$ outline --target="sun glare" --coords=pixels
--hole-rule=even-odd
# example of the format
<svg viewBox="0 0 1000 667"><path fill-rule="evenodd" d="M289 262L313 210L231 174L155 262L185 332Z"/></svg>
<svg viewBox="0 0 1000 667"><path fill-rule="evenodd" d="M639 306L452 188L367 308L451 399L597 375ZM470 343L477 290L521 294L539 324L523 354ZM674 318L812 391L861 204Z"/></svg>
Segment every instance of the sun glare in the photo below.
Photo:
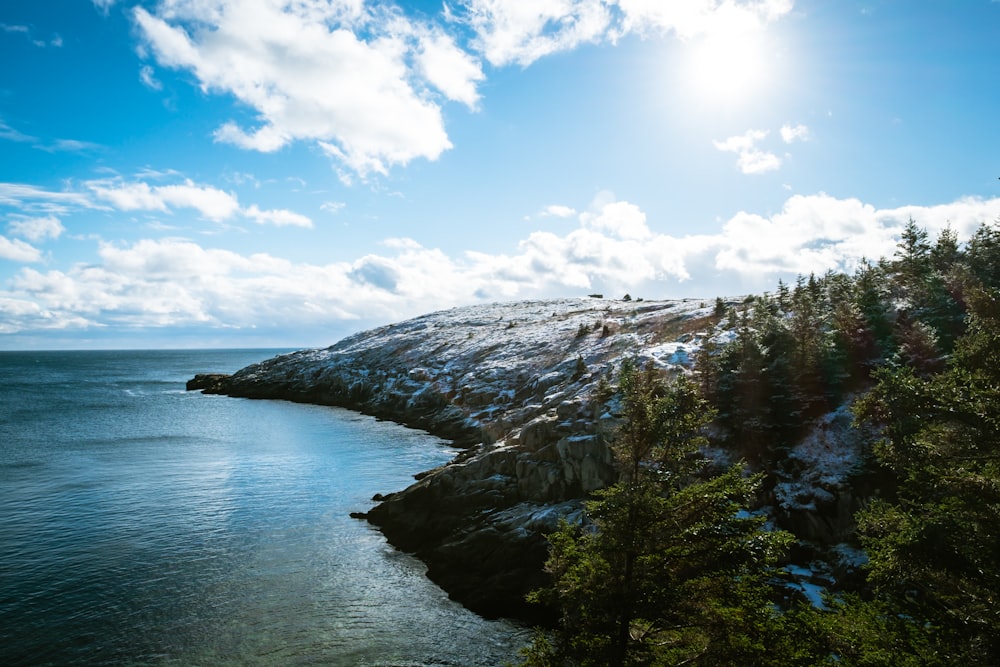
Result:
<svg viewBox="0 0 1000 667"><path fill-rule="evenodd" d="M687 43L683 67L683 75L690 90L704 102L741 105L749 102L762 93L770 75L762 31L727 30L704 35Z"/></svg>

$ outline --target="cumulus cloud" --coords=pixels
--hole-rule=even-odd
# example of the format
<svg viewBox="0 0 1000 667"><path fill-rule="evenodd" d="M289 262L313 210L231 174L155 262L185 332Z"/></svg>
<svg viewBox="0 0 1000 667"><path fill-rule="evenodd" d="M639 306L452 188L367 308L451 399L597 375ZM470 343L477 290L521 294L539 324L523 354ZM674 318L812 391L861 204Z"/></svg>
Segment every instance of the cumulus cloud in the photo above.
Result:
<svg viewBox="0 0 1000 667"><path fill-rule="evenodd" d="M562 205L549 205L542 210L540 215L547 217L569 218L577 214L577 212L574 208Z"/></svg>
<svg viewBox="0 0 1000 667"><path fill-rule="evenodd" d="M313 228L313 222L309 217L287 209L262 209L255 203L244 208L235 194L209 185L199 184L187 178L178 183L152 184L144 180L129 181L116 177L83 182L77 191L52 191L30 185L0 182L0 205L12 208L20 212L10 215L9 231L13 234L34 241L58 237L64 230L58 217L85 209L132 211L147 211L170 213L178 209L192 209L205 219L215 222L230 221L239 216L260 224ZM152 181L177 178L177 172L158 172L149 170L139 174Z"/></svg>
<svg viewBox="0 0 1000 667"><path fill-rule="evenodd" d="M675 35L682 39L721 32L758 31L791 12L792 0L577 0L462 0L444 5L440 15L409 16L398 4L348 0L226 0L164 0L150 8L135 6L132 16L142 41L141 50L160 66L192 72L203 92L231 95L256 113L256 123L225 121L213 132L216 140L250 150L274 152L298 141L313 143L334 160L346 184L419 158L434 160L451 147L441 110L449 100L477 109L481 98L479 88L485 78L482 59L497 67L511 65L528 66L540 58L593 43L614 43L628 33ZM149 63L140 70L140 79L153 89L160 86ZM766 168L759 156L748 161L756 169ZM109 0L95 0L100 8L110 6Z"/></svg>
<svg viewBox="0 0 1000 667"><path fill-rule="evenodd" d="M310 228L314 225L307 216L285 209L264 210L255 204L242 208L236 195L211 186L197 184L189 179L177 184L151 185L144 181L126 182L120 179L107 179L87 182L87 186L96 198L107 202L117 209L124 211L146 210L168 213L174 209L194 209L204 218L217 222L230 220L239 214L257 223ZM147 174L153 178L165 176L161 174Z"/></svg>
<svg viewBox="0 0 1000 667"><path fill-rule="evenodd" d="M0 259L4 259L16 262L38 262L41 258L41 254L39 250L33 246L18 239L9 239L4 236L0 235Z"/></svg>
<svg viewBox="0 0 1000 667"><path fill-rule="evenodd" d="M485 76L478 61L458 46L450 36L441 31L430 31L419 39L416 55L418 70L423 77L451 100L460 102L474 109L481 99L476 86L484 80Z"/></svg>
<svg viewBox="0 0 1000 667"><path fill-rule="evenodd" d="M592 213L585 213L581 215L581 220L584 225L599 231L606 231L619 238L624 239L641 241L652 236L646 222L646 215L636 205L622 201L617 201L602 205L599 211Z"/></svg>
<svg viewBox="0 0 1000 667"><path fill-rule="evenodd" d="M536 0L532 2L523 2L516 0L467 0L462 6L462 18L476 33L475 47L496 67L514 63L525 66L546 55L575 48L582 44L600 41L606 37L612 22L611 4L602 0Z"/></svg>
<svg viewBox="0 0 1000 667"><path fill-rule="evenodd" d="M810 137L810 132L808 127L802 124L790 125L792 124L786 124L781 127L780 132L782 139L785 143L792 143L797 140L802 141L808 140Z"/></svg>
<svg viewBox="0 0 1000 667"><path fill-rule="evenodd" d="M671 33L684 40L715 32L758 31L792 11L793 0L689 0L670 2L659 0L536 0L530 3L519 0L463 0L454 11L459 20L470 26L476 36L473 46L494 66L515 64L525 67L544 56L573 49L587 43L614 42L629 33Z"/></svg>
<svg viewBox="0 0 1000 667"><path fill-rule="evenodd" d="M239 209L239 204L235 195L210 186L200 186L187 179L183 184L152 186L145 182L126 183L122 182L93 181L88 186L96 197L110 203L116 208L123 211L144 210L167 212L172 208L191 208L196 210L207 219L219 221L232 217Z"/></svg>
<svg viewBox="0 0 1000 667"><path fill-rule="evenodd" d="M714 146L721 151L734 153L738 156L737 163L742 173L747 174L760 174L779 169L781 165L781 159L776 155L770 152L762 150L756 144L767 137L769 132L765 130L750 129L742 135L733 136L721 141L713 141Z"/></svg>
<svg viewBox="0 0 1000 667"><path fill-rule="evenodd" d="M60 220L54 216L38 217L14 216L8 225L8 229L11 234L25 238L33 242L37 242L47 239L57 239L65 230Z"/></svg>
<svg viewBox="0 0 1000 667"><path fill-rule="evenodd" d="M315 142L357 174L386 173L388 167L418 158L435 159L451 145L444 128L440 104L431 91L472 106L477 100L476 84L484 77L475 59L455 46L448 35L407 19L397 10L350 0L303 0L293 3L266 0L219 3L195 0L183 3L163 3L154 14L139 6L132 13L146 45L162 66L192 71L204 91L231 94L257 112L257 126L246 128L231 120L216 130L215 140L270 153L298 140Z"/></svg>
<svg viewBox="0 0 1000 667"><path fill-rule="evenodd" d="M704 297L773 289L778 279L834 270L851 271L863 257L892 256L901 231L911 217L934 237L948 226L964 240L980 225L1000 218L1000 199L965 198L936 206L881 209L856 199L819 194L790 196L778 212L768 216L740 210L711 233L677 236L658 232L638 205L602 194L584 212L576 214L578 226L562 235L540 230L530 234L509 253L466 252L454 257L406 238L386 240L383 250L352 261L321 265L299 263L264 253L247 255L173 238L99 244L99 260L60 271L23 267L0 293L0 319L4 332L86 326L249 328L256 327L334 327L346 321L392 321L446 307L479 301L583 294L593 291L654 297ZM0 238L0 256L20 262L39 261L40 253L25 242Z"/></svg>
<svg viewBox="0 0 1000 667"><path fill-rule="evenodd" d="M253 220L259 224L266 224L270 223L279 226L297 226L307 228L312 228L313 224L311 219L303 215L285 209L265 210L261 210L256 205L252 205L243 211L243 215Z"/></svg>

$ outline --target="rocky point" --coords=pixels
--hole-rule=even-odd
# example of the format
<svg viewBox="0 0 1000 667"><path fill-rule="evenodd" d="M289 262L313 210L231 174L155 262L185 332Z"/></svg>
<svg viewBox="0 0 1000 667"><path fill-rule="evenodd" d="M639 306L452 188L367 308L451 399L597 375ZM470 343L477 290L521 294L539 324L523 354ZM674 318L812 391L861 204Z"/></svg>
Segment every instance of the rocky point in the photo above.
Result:
<svg viewBox="0 0 1000 667"><path fill-rule="evenodd" d="M615 403L607 389L623 359L630 358L674 372L690 372L695 355L707 339L724 340L726 334L711 305L703 300L640 301L587 298L470 306L435 313L351 336L328 348L295 352L247 367L230 376L198 375L187 388L240 397L278 399L341 406L422 429L455 442L463 451L444 467L418 473L412 486L375 496L376 506L358 515L378 526L394 546L417 555L428 565L428 575L454 598L485 616L536 618L543 612L524 603L524 594L544 583L542 567L547 551L545 536L564 518L579 518L587 494L616 480L607 441L616 420ZM781 481L772 493L779 503L773 513L790 521L812 521L817 501L838 507L849 470L836 468L836 461L853 462L856 443L839 440L825 425L823 445L840 447L832 461L810 461L816 447L802 449L803 479ZM850 529L837 524L830 531Z"/></svg>

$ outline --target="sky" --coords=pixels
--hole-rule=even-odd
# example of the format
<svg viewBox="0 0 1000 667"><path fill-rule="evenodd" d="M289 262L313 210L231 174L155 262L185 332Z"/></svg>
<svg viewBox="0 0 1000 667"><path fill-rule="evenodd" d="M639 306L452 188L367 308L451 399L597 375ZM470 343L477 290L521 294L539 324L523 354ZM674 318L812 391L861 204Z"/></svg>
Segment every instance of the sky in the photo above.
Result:
<svg viewBox="0 0 1000 667"><path fill-rule="evenodd" d="M579 296L707 299L773 290L779 279L855 269L861 261L892 255L901 228L911 217L933 237L949 226L964 240L980 225L1000 222L1000 2L992 0L395 0L4 0L0 5L0 349L329 346L350 332L470 303Z"/></svg>

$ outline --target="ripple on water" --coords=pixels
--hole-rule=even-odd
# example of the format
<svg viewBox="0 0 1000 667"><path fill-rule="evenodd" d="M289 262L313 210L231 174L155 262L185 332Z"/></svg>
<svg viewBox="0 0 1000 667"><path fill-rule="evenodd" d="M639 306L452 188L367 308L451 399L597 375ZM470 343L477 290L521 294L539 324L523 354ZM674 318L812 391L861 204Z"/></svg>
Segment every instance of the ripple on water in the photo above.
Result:
<svg viewBox="0 0 1000 667"><path fill-rule="evenodd" d="M254 360L249 353L50 353L26 363L11 353L0 354L0 370L15 378L33 374L33 383L0 387L0 647L0 664L229 665L350 665L369 666L494 665L513 659L528 632L510 623L483 620L454 603L425 577L423 564L388 547L376 529L347 515L370 508L371 495L404 487L415 473L444 463L453 453L427 435L339 410L278 402L254 402L182 392L183 379L206 369L233 370ZM174 387L156 378L177 377ZM213 356L229 358L228 368Z"/></svg>

